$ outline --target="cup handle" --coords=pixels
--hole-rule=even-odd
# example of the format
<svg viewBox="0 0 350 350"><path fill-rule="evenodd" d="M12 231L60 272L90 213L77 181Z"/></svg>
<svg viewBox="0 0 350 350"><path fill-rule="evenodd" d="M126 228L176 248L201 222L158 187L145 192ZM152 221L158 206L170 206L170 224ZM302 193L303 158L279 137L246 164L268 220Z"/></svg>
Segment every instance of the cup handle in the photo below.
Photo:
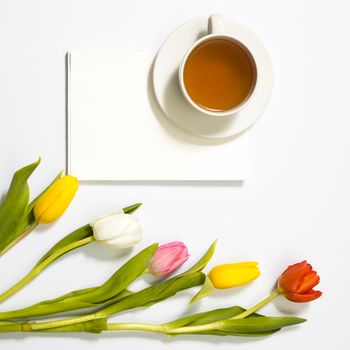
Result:
<svg viewBox="0 0 350 350"><path fill-rule="evenodd" d="M224 19L221 15L214 14L212 15L210 15L208 22L208 34L225 34Z"/></svg>

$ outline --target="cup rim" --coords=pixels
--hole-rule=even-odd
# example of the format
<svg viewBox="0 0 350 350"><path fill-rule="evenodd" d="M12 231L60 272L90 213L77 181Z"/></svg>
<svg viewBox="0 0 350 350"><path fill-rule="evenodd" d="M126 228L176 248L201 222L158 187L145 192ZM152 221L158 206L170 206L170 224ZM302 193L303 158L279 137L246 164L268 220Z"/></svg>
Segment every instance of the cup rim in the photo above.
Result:
<svg viewBox="0 0 350 350"><path fill-rule="evenodd" d="M228 116L238 112L246 106L251 99L255 92L258 78L258 70L255 58L250 49L243 43L239 40L232 36L223 33L217 34L214 33L206 35L195 42L187 51L185 55L179 68L179 82L181 90L184 96L191 106L203 113L210 116ZM188 57L197 46L203 42L214 39L215 38L221 38L229 40L234 42L243 48L248 54L252 62L255 74L254 75L255 77L254 82L249 93L243 101L238 105L228 110L222 111L213 111L200 106L194 102L188 93L185 86L184 81L184 69L187 62Z"/></svg>

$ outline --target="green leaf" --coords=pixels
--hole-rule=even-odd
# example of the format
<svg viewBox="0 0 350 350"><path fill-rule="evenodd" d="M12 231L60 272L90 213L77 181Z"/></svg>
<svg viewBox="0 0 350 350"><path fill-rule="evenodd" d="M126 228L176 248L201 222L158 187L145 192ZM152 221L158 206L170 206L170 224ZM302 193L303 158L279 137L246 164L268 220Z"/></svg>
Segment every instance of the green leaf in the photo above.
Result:
<svg viewBox="0 0 350 350"><path fill-rule="evenodd" d="M281 330L281 328L278 328L273 330L260 332L244 333L240 333L224 334L227 335L237 336L246 337L259 337L271 335Z"/></svg>
<svg viewBox="0 0 350 350"><path fill-rule="evenodd" d="M188 326L193 326L206 324L213 323L219 321L228 319L237 316L247 310L239 306L231 306L233 307L221 308L212 310L191 315L184 317L168 323L164 324L165 327L170 329L174 328L178 328ZM254 313L247 317L264 317L266 316L256 313Z"/></svg>
<svg viewBox="0 0 350 350"><path fill-rule="evenodd" d="M267 317L260 315L253 315L247 318L237 319L233 318L245 310L239 307L231 307L233 308L221 309L194 315L165 324L167 328L167 334L171 335L188 334L200 334L226 336L224 335L239 336L264 336L275 333L284 327L295 325L306 321L305 319L294 317Z"/></svg>
<svg viewBox="0 0 350 350"><path fill-rule="evenodd" d="M232 307L219 309L199 313L184 317L164 324L167 329L172 329L179 328L187 326L200 325L214 322L232 317L237 315L245 310L237 305Z"/></svg>
<svg viewBox="0 0 350 350"><path fill-rule="evenodd" d="M168 323L164 324L165 327L169 329L178 328L188 326L202 325L228 319L237 315L245 311L245 309L239 306L232 306L234 307L223 308L199 313L184 317Z"/></svg>
<svg viewBox="0 0 350 350"><path fill-rule="evenodd" d="M229 335L234 336L244 336L249 337L266 336L274 333L278 331L283 327L292 325L304 322L306 320L293 317L268 317L255 313L244 319L231 319L245 311L245 309L239 306L233 306L233 307L218 309L200 313L181 318L163 325L167 330L169 335L188 334L214 335L219 336L225 336ZM184 328L181 333L174 333L172 331L180 328ZM191 327L204 326L206 329L197 329Z"/></svg>
<svg viewBox="0 0 350 350"><path fill-rule="evenodd" d="M113 303L130 295L132 293L124 289L144 272L153 256L157 248L157 244L153 244L144 249L133 257L122 266L104 283L100 286L92 288L87 288L71 292L57 298L41 302L25 308L4 312L0 312L0 320L34 317L93 307L106 303L107 304Z"/></svg>
<svg viewBox="0 0 350 350"><path fill-rule="evenodd" d="M192 333L192 334L203 335L225 336L231 336L250 337L259 337L271 335L279 331L281 329L275 329L273 330L261 332L241 333L229 333L222 331L221 331L216 330L204 332L206 331L196 333ZM175 335L173 334L168 334L171 335Z"/></svg>
<svg viewBox="0 0 350 350"><path fill-rule="evenodd" d="M117 313L126 310L132 309L138 307L150 306L163 300L175 294L180 291L199 285L203 284L206 276L200 272L194 272L196 273L176 276L168 280L162 281L157 284L144 289L129 296L116 303L102 309L95 313L98 317L102 316L103 317Z"/></svg>
<svg viewBox="0 0 350 350"><path fill-rule="evenodd" d="M73 291L65 294L53 299L46 300L34 305L43 305L54 304L61 301L71 298L75 297L79 297L79 296L89 292L92 290L93 290L97 287L89 287L91 288L86 288L78 290ZM0 314L1 316L1 312Z"/></svg>
<svg viewBox="0 0 350 350"><path fill-rule="evenodd" d="M121 300L135 293L127 289L124 289L123 291L118 294L115 295L111 298L107 299L100 303L98 304L100 305L107 306L115 303L116 302ZM97 306L97 304L95 303L96 305L94 306Z"/></svg>
<svg viewBox="0 0 350 350"><path fill-rule="evenodd" d="M0 206L0 253L15 239L21 234L21 224L27 215L29 196L29 187L27 181L30 176L39 164L40 162L40 157L37 161L18 170L14 174L8 191Z"/></svg>
<svg viewBox="0 0 350 350"><path fill-rule="evenodd" d="M93 235L92 227L88 224L77 229L66 236L53 246L38 262L35 266L39 265L39 264L45 260L55 252L60 249L72 243L74 243L83 239L89 237Z"/></svg>
<svg viewBox="0 0 350 350"><path fill-rule="evenodd" d="M226 332L229 334L242 334L272 331L288 326L290 326L302 323L306 321L305 319L296 317L248 317L250 318L236 319L229 319L219 322L219 325L214 328L217 330Z"/></svg>
<svg viewBox="0 0 350 350"><path fill-rule="evenodd" d="M126 213L130 214L132 213L139 208L142 204L143 203L136 203L127 207L123 208L123 212Z"/></svg>
<svg viewBox="0 0 350 350"><path fill-rule="evenodd" d="M195 272L202 271L202 270L208 263L212 257L214 253L217 242L217 240L215 240L203 256L200 260L189 269L178 276L186 275L187 274L191 274Z"/></svg>
<svg viewBox="0 0 350 350"><path fill-rule="evenodd" d="M215 289L210 279L209 279L207 275L206 278L205 282L201 288L195 296L191 299L190 304L191 304L213 293L214 289Z"/></svg>
<svg viewBox="0 0 350 350"><path fill-rule="evenodd" d="M138 277L143 274L150 262L158 246L157 244L153 244L146 248L132 258L120 268L102 285L94 290L89 292L82 295L79 299L87 301L94 303L99 303L102 301L109 299L113 297L121 292Z"/></svg>

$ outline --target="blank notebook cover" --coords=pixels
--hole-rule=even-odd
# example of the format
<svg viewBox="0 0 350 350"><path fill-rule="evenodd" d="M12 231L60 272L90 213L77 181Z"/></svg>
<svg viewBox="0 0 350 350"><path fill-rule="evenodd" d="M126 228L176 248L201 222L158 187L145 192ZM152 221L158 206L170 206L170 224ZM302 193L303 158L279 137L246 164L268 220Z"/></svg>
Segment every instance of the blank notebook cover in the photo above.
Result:
<svg viewBox="0 0 350 350"><path fill-rule="evenodd" d="M197 180L201 181L240 180L246 179L248 171L248 137L247 132L228 142L216 141L193 136L182 131L172 124L160 110L154 97L151 76L151 68L154 57L149 52L127 51L76 51L68 53L68 172L85 181L190 181Z"/></svg>

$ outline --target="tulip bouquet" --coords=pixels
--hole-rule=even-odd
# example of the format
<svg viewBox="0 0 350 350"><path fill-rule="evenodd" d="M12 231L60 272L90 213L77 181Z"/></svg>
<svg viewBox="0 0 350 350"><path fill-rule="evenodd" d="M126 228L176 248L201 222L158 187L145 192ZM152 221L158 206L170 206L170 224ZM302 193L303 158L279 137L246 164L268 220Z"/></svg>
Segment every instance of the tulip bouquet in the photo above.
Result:
<svg viewBox="0 0 350 350"><path fill-rule="evenodd" d="M73 291L49 300L45 300L20 309L0 312L0 332L93 332L129 330L162 333L168 335L193 334L200 335L266 336L274 333L285 327L305 322L305 319L296 317L272 317L259 314L256 312L273 299L281 295L293 302L309 302L321 296L321 292L313 289L319 282L319 276L306 261L289 266L278 279L275 290L264 300L247 309L236 305L191 315L162 324L134 323L108 323L108 317L124 311L142 307L147 307L160 302L184 290L200 286L199 291L192 297L191 302L207 297L216 289L231 288L248 283L261 276L257 262L243 262L220 265L213 268L206 275L203 271L215 252L216 240L197 262L184 272L173 276L173 273L189 259L189 253L185 243L176 241L161 245L154 243L140 251L121 266L101 285ZM16 243L40 223L48 223L54 221L66 210L78 187L76 180L73 176L58 177L32 203L28 205L28 186L26 182L28 178L38 164L37 162L19 170L14 176L8 193L0 207L0 218L6 218L6 212L17 216L17 220L9 219L0 222L0 242L3 252ZM114 249L121 249L133 246L142 239L142 230L138 220L131 214L142 204L138 203L118 210L114 210L73 231L53 246L38 262L27 275L9 289L0 295L0 302L5 300L25 286L48 266L66 253L90 243L96 242ZM158 281L140 290L131 290L130 285L144 274L152 274ZM79 316L50 319L53 315L79 309ZM34 322L35 318L44 316L49 319ZM20 189L27 194L22 198L16 199L20 194Z"/></svg>

